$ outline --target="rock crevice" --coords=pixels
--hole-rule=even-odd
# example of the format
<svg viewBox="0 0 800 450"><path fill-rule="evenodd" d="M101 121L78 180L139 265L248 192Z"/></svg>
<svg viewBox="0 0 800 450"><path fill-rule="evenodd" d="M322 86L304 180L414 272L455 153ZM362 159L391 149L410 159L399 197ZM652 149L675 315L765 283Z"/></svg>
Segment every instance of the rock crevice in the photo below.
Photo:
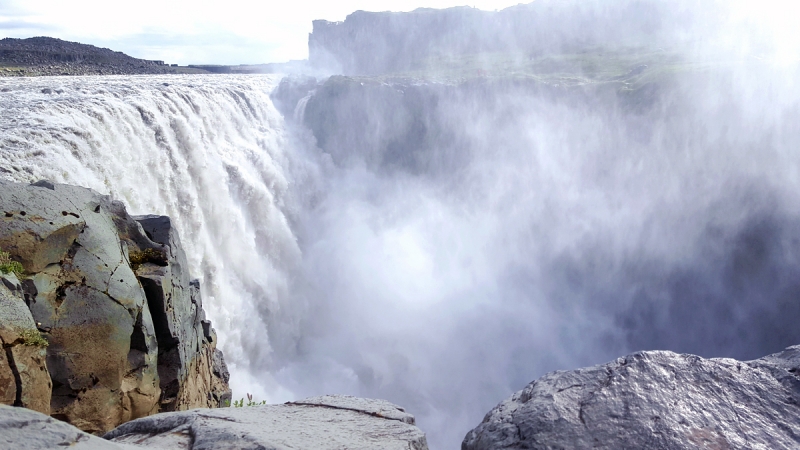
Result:
<svg viewBox="0 0 800 450"><path fill-rule="evenodd" d="M123 204L84 188L45 182L29 185L0 181L0 209L11 213L0 219L0 247L23 266L22 282L13 295L16 303L3 302L0 315L13 306L29 315L24 326L43 334L49 344L46 351L47 382L52 381L52 389L47 386L47 407L37 408L90 433L104 433L127 421L163 411L222 406L230 397L230 390L214 364L224 366L224 359L216 348L216 340L206 339L205 317L199 297L185 269L188 265L179 240L168 218L160 216L132 217L127 213ZM0 372L12 373L16 359L0 363ZM142 225L149 227L152 236L168 236L164 242L151 241ZM5 395L4 404L21 404ZM40 348L43 367L45 350Z"/></svg>

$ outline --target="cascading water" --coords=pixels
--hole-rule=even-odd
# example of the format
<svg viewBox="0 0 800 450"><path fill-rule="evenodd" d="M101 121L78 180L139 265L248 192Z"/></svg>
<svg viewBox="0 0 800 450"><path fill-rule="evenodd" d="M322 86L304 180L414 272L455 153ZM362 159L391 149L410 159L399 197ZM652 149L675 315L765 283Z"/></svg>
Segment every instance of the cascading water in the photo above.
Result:
<svg viewBox="0 0 800 450"><path fill-rule="evenodd" d="M278 315L287 296L287 277L301 256L291 226L293 210L287 140L282 117L274 109L268 95L277 80L273 77L155 77L88 77L72 78L0 79L0 170L4 178L24 182L42 179L85 186L124 201L132 214L164 214L174 218L189 259L191 275L201 277L206 309L219 332L220 344L232 369L232 386L239 395L245 390L266 396L260 385L269 386L268 374L259 377L256 384L246 378L248 362L255 353L268 358L270 350L267 326L260 317L259 308Z"/></svg>
<svg viewBox="0 0 800 450"><path fill-rule="evenodd" d="M670 77L634 92L622 82L574 87L477 81L456 87L420 82L399 86L342 79L286 108L287 124L269 99L277 76L197 76L0 79L0 177L28 182L43 178L90 187L124 201L132 213L163 213L174 218L195 276L201 277L205 301L231 369L234 396L249 392L272 403L330 392L385 398L414 412L433 449L456 448L466 432L496 403L546 371L604 362L624 353L644 349L668 349L714 356L754 358L800 341L797 327L800 224L799 201L800 88L796 69L737 63L719 69ZM301 122L318 124L317 143Z"/></svg>

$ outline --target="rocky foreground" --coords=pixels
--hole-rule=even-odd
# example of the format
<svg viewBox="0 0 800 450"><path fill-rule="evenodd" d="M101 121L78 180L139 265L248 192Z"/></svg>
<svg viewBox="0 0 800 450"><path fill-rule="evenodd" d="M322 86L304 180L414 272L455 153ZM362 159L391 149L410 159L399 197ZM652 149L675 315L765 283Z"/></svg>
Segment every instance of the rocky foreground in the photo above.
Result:
<svg viewBox="0 0 800 450"><path fill-rule="evenodd" d="M225 406L230 400L228 373L212 324L205 318L198 282L190 278L186 259L177 234L166 216L129 216L123 204L85 188L41 181L30 185L0 181L0 250L17 264L18 270L0 270L0 338L5 351L0 358L0 403L26 407L65 421L88 433L104 433L127 421L164 411Z"/></svg>
<svg viewBox="0 0 800 450"><path fill-rule="evenodd" d="M704 359L697 356L661 351L640 352L616 360L610 363L577 370L553 372L532 383L494 408L478 427L468 433L462 444L462 450L517 449L570 449L587 448L610 449L777 449L800 448L800 346L793 346L782 352L749 362L742 362L730 359Z"/></svg>
<svg viewBox="0 0 800 450"><path fill-rule="evenodd" d="M261 449L312 449L319 450L348 449L427 450L426 436L414 425L414 417L389 402L344 396L323 396L280 405L217 409L199 409L183 412L165 413L130 422L105 435L105 439L86 434L69 425L30 410L0 406L0 447L20 449L45 449L66 447L86 450L177 449L201 450L224 449L230 450Z"/></svg>

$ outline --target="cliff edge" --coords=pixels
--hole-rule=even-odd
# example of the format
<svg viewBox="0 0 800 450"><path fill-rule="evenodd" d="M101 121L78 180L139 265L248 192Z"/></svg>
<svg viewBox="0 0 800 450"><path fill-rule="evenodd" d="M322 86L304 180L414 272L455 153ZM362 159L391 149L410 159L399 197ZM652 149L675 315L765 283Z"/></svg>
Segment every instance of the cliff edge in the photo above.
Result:
<svg viewBox="0 0 800 450"><path fill-rule="evenodd" d="M0 335L5 348L26 349L25 354L0 362L0 382L4 372L13 374L16 383L0 383L0 398L4 404L26 406L25 393L35 392L49 398L28 401L38 410L93 434L105 433L124 422L164 411L223 406L230 398L227 370L221 353L216 347L216 335L203 311L198 282L191 281L181 244L168 218L160 216L131 217L122 203L85 188L41 181L30 185L0 181L0 248L22 266L17 275L4 275L4 290L0 290L0 317L17 317ZM46 369L32 363L25 366L31 381L26 383L18 361L23 357L35 363L46 352ZM48 371L53 390L43 389L43 381L32 375L44 370ZM27 345L23 333L41 345Z"/></svg>

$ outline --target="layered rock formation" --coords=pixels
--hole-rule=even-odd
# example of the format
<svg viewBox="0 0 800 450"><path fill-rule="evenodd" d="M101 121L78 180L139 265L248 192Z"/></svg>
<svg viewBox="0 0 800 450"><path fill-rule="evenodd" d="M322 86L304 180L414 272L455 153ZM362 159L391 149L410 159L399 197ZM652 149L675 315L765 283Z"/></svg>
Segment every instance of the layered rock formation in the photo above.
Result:
<svg viewBox="0 0 800 450"><path fill-rule="evenodd" d="M151 229L152 240L139 222L129 215L122 204L88 189L43 181L29 185L0 182L0 209L5 213L0 222L0 247L23 265L21 289L33 320L49 343L47 350L47 366L53 383L50 414L90 433L103 433L124 422L160 411L219 406L230 394L227 385L227 373L212 330L203 313L197 283L190 283L186 270L186 261L174 232L165 218L147 217L140 220Z"/></svg>
<svg viewBox="0 0 800 450"><path fill-rule="evenodd" d="M75 428L46 416L26 409L0 406L0 448L43 449L66 447L88 450L112 449L187 449L191 450L216 449L287 449L312 450L343 449L428 450L425 436L414 424L414 417L395 405L382 400L374 400L343 396L323 396L292 403L244 408L206 409L159 414L127 423L104 436L109 441L83 433Z"/></svg>
<svg viewBox="0 0 800 450"><path fill-rule="evenodd" d="M607 364L576 370L550 373L519 391L489 412L479 426L468 433L462 444L463 450L586 448L728 449L739 448L800 448L800 346L793 346L782 352L749 362L741 362L730 359L704 359L697 356L661 351L635 353Z"/></svg>

